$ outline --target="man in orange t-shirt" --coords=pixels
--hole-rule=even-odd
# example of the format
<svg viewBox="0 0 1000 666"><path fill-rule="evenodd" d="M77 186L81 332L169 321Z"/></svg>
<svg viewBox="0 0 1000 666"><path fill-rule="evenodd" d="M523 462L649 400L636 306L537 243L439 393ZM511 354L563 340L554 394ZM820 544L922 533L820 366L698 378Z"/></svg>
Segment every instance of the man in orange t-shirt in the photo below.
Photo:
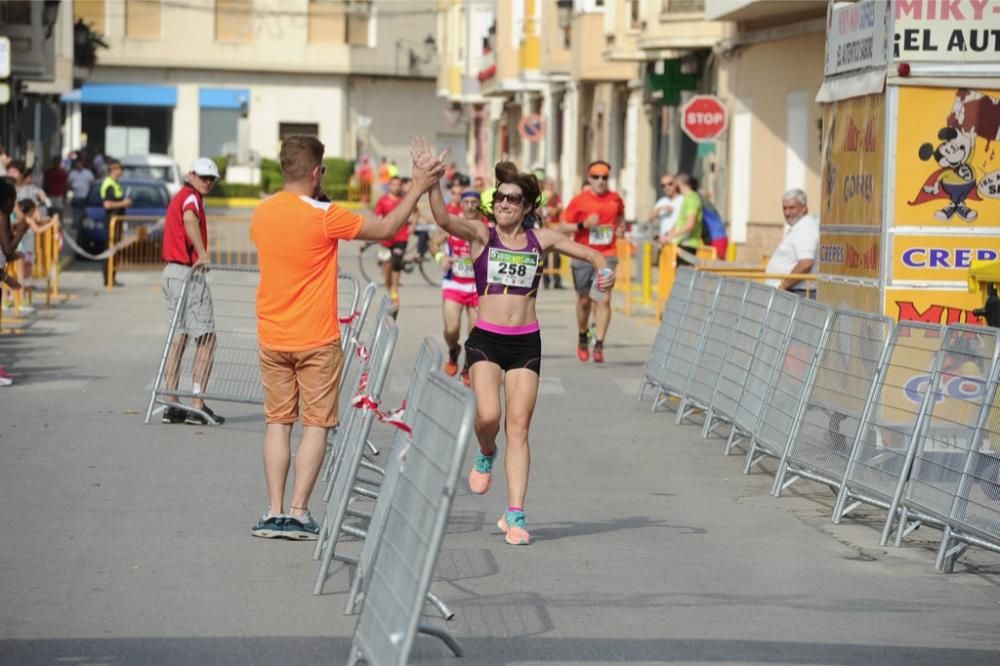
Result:
<svg viewBox="0 0 1000 666"><path fill-rule="evenodd" d="M617 239L625 234L624 204L620 196L609 189L610 165L603 161L596 161L588 165L588 188L574 197L563 212L561 230L574 234L574 241L600 251L607 259L609 268L615 270L617 263ZM588 327L592 304L590 292L595 276L595 270L590 263L573 260L571 265L576 292L578 297L576 310L579 335L577 355L580 361L585 362L589 359L589 340ZM595 363L604 363L604 343L611 319L610 293L608 298L596 304L596 334L594 342L593 355Z"/></svg>
<svg viewBox="0 0 1000 666"><path fill-rule="evenodd" d="M260 278L256 301L261 376L264 392L266 425L264 459L270 506L251 531L255 537L316 540L320 528L308 511L308 502L325 454L328 429L338 424L338 392L343 362L337 313L338 243L342 240L381 240L393 237L406 221L421 195L436 183L445 170L440 161L422 152L414 169L415 188L388 214L379 218L365 218L319 200L324 146L315 137L296 135L283 140L280 156L284 185L282 190L260 204L254 212L250 232L258 251ZM289 513L283 511L293 423L301 418L303 431L295 462L295 476Z"/></svg>

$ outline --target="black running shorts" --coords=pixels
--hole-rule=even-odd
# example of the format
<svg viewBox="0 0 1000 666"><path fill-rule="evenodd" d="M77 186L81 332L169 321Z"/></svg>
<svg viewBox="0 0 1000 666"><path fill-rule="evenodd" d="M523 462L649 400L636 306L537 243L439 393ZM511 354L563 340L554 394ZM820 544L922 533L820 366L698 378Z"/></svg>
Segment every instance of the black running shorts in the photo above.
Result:
<svg viewBox="0 0 1000 666"><path fill-rule="evenodd" d="M525 368L540 374L541 350L540 331L515 335L506 335L490 332L474 327L465 343L466 357L470 366L478 362L488 362L496 364L504 371Z"/></svg>

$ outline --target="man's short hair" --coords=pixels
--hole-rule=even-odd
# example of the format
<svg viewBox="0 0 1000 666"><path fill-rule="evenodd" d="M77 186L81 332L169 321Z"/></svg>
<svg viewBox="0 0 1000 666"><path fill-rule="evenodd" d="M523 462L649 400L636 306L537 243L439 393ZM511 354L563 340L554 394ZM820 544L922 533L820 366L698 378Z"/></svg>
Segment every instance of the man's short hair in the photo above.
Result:
<svg viewBox="0 0 1000 666"><path fill-rule="evenodd" d="M676 182L690 187L692 183L692 177L686 172L678 172L674 177Z"/></svg>
<svg viewBox="0 0 1000 666"><path fill-rule="evenodd" d="M782 198L782 202L793 200L796 200L804 206L807 206L807 195L802 189L794 188L785 192Z"/></svg>
<svg viewBox="0 0 1000 666"><path fill-rule="evenodd" d="M106 163L106 167L109 171L114 168L119 167L117 168L122 168L122 161L115 159L109 159Z"/></svg>
<svg viewBox="0 0 1000 666"><path fill-rule="evenodd" d="M313 169L322 164L325 147L316 137L305 135L291 135L282 142L279 158L283 179L287 182L300 182L306 180Z"/></svg>
<svg viewBox="0 0 1000 666"><path fill-rule="evenodd" d="M389 182L394 181L392 180L397 180L404 183L405 179L399 175L395 175L390 177Z"/></svg>

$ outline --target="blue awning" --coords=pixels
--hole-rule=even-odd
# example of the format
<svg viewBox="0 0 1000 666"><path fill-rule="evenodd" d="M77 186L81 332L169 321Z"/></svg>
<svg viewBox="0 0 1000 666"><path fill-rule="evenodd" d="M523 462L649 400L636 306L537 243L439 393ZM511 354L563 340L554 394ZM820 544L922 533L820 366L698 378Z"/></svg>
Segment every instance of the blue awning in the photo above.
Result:
<svg viewBox="0 0 1000 666"><path fill-rule="evenodd" d="M176 107L177 99L176 87L135 84L83 83L82 88L74 90L61 96L60 101L64 103L77 103L82 104L127 106Z"/></svg>
<svg viewBox="0 0 1000 666"><path fill-rule="evenodd" d="M221 88L199 88L199 104L200 108L240 110L243 103L249 105L250 97L249 89Z"/></svg>

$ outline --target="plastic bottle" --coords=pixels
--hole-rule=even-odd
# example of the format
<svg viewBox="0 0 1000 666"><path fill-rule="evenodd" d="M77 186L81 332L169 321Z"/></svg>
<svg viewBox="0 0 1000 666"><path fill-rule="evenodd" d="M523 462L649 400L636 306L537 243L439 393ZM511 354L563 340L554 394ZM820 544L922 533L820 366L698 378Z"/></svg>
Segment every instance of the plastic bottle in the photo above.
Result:
<svg viewBox="0 0 1000 666"><path fill-rule="evenodd" d="M598 284L600 279L609 277L615 273L611 268L605 268L597 272L593 281L589 294L591 300L595 302L604 302L608 300L609 296L608 291L599 288Z"/></svg>

